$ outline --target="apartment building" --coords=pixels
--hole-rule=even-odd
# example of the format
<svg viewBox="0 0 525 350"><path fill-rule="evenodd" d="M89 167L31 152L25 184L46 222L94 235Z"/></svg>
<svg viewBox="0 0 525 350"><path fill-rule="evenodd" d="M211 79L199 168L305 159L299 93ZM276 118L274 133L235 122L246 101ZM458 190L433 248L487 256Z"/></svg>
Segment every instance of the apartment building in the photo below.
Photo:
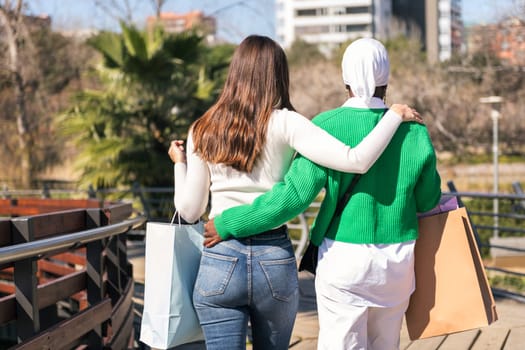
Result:
<svg viewBox="0 0 525 350"><path fill-rule="evenodd" d="M156 24L160 23L163 25L165 32L178 33L191 29L199 29L203 35L204 34L209 42L213 42L215 40L216 28L216 19L210 16L206 16L200 11L192 11L187 13L181 13L165 12L161 13L159 17L153 16L148 16L146 20L146 26L149 30Z"/></svg>
<svg viewBox="0 0 525 350"><path fill-rule="evenodd" d="M392 14L392 0L276 0L276 39L284 48L289 47L298 37L308 42L318 44L321 51L328 53L335 47L349 40L361 37L369 37L386 38L389 33L388 28Z"/></svg>
<svg viewBox="0 0 525 350"><path fill-rule="evenodd" d="M454 53L458 52L462 49L463 35L463 25L461 17L461 0L276 0L276 38L285 48L290 46L297 38L319 45L321 51L328 53L335 47L349 40L359 37L374 37L382 40L401 34L421 40L423 49L427 51L429 62L443 61L451 58Z"/></svg>
<svg viewBox="0 0 525 350"><path fill-rule="evenodd" d="M504 64L508 65L525 67L525 21L516 17L510 17L500 23L487 25L479 25L469 28L468 43L468 54L472 56L476 54L487 54L495 56Z"/></svg>

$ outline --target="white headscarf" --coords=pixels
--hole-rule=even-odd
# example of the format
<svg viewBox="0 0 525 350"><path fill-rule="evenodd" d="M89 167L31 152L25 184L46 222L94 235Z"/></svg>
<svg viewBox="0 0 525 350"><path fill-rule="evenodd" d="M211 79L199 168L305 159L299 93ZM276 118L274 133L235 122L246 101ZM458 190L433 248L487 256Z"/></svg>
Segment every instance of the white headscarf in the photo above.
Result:
<svg viewBox="0 0 525 350"><path fill-rule="evenodd" d="M389 72L390 65L387 51L383 44L376 40L371 38L361 38L351 43L345 51L342 61L342 70L343 80L345 84L350 86L354 96L360 98L367 104L369 103L377 86L384 86L388 84Z"/></svg>

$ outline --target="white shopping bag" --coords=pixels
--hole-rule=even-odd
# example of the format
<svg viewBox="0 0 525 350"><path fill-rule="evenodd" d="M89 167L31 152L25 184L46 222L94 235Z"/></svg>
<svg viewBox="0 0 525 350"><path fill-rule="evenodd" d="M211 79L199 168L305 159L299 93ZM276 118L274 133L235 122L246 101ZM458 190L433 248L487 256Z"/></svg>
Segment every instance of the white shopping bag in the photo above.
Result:
<svg viewBox="0 0 525 350"><path fill-rule="evenodd" d="M199 266L203 244L203 223L191 224L166 223L148 222L146 228L144 306L141 327L140 340L151 347L161 349L165 349L187 343L204 340L202 330L199 324L192 300L193 289Z"/></svg>

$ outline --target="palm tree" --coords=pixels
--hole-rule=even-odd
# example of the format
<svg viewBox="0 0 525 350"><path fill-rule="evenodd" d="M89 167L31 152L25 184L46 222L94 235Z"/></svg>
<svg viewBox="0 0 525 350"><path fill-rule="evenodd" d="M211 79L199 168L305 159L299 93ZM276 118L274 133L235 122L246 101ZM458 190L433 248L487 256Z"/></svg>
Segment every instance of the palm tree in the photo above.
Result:
<svg viewBox="0 0 525 350"><path fill-rule="evenodd" d="M99 187L129 186L137 182L144 186L171 186L173 182L172 166L167 153L170 141L176 138L185 138L190 124L206 110L214 100L224 79L224 69L227 65L233 50L231 46L212 48L204 47L200 36L192 32L177 34L167 34L160 27L148 32L140 31L121 22L122 34L103 32L88 41L102 56L102 62L96 68L95 73L104 89L83 91L76 97L74 105L60 119L66 132L74 138L79 151L76 164L81 171L81 185L95 185Z"/></svg>

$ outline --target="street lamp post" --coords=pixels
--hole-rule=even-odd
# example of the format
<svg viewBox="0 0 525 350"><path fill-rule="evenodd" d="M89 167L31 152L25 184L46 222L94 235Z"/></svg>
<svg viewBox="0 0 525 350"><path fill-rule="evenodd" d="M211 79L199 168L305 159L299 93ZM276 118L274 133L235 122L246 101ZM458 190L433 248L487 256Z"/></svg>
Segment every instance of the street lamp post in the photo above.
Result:
<svg viewBox="0 0 525 350"><path fill-rule="evenodd" d="M499 189L499 183L498 160L499 153L498 142L498 124L500 116L499 108L503 99L499 96L490 96L488 97L479 98L481 103L490 104L491 108L491 116L493 127L493 193L497 196ZM494 228L493 237L497 238L499 234L499 216L499 200L495 197L493 200Z"/></svg>

